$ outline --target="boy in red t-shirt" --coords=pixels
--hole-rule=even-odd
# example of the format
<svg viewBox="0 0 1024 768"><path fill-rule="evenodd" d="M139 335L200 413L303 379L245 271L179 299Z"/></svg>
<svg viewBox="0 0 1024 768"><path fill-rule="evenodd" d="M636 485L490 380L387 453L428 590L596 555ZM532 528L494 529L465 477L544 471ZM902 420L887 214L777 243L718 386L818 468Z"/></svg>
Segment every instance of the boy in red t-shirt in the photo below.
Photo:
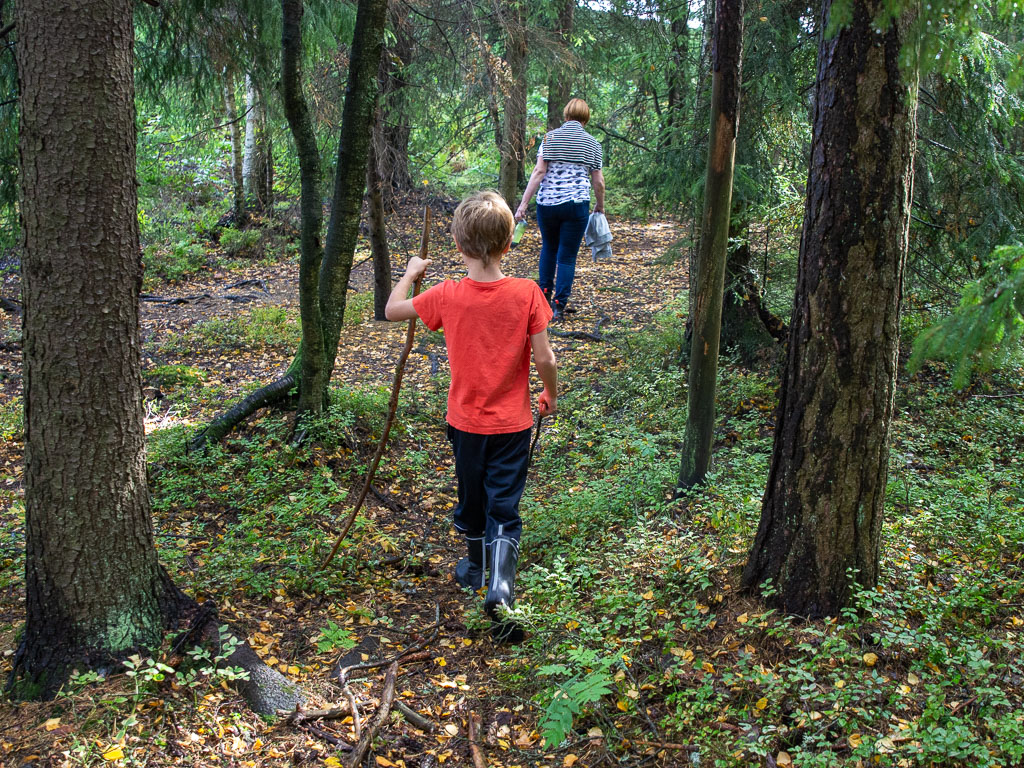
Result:
<svg viewBox="0 0 1024 768"><path fill-rule="evenodd" d="M532 418L529 388L530 353L545 388L537 400L541 416L555 413L557 402L556 363L545 329L553 313L535 281L504 276L500 268L501 257L508 252L515 222L509 207L495 191L482 191L465 198L455 212L450 231L469 275L460 281L446 280L412 299L406 298L415 280L425 273L431 261L413 257L389 298L385 313L389 320L398 321L419 317L432 331L443 327L451 371L447 416L447 436L454 449L459 501L454 513L454 527L466 537L468 553L455 567L455 579L461 586L477 589L484 587L487 562L492 567L484 609L497 620L497 605L512 607L521 525L518 507L526 483Z"/></svg>

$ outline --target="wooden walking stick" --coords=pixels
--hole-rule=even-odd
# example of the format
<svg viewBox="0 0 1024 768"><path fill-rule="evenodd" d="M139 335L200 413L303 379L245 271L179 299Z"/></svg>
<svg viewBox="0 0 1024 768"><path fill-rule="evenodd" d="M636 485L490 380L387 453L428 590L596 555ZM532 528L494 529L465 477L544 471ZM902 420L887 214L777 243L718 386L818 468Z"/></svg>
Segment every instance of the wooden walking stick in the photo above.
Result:
<svg viewBox="0 0 1024 768"><path fill-rule="evenodd" d="M375 473L385 449L390 430L394 422L405 365L412 348L415 334L416 318L409 319L405 345L396 366L387 416L382 436L365 478L360 494L352 511L346 519L329 554L320 567L322 571L330 564L340 545L348 533L370 489ZM428 256L430 210L427 206L425 207L419 257L426 260ZM419 293L422 277L416 279L413 288L413 297Z"/></svg>

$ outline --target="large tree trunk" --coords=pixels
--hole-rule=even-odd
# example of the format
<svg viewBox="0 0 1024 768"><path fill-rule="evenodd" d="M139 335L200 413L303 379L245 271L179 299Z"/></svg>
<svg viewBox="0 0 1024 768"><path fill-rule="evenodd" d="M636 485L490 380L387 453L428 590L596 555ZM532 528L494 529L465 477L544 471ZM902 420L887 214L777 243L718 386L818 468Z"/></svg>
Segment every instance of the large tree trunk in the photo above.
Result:
<svg viewBox="0 0 1024 768"><path fill-rule="evenodd" d="M272 210L273 200L273 162L271 138L264 103L261 92L252 76L246 74L246 97L247 111L245 129L244 153L242 162L244 190L248 204L257 212Z"/></svg>
<svg viewBox="0 0 1024 768"><path fill-rule="evenodd" d="M546 129L550 131L560 126L563 121L563 110L572 93L572 54L569 48L569 41L572 33L576 0L562 0L557 10L557 26L555 30L557 45L557 53L548 77L548 93Z"/></svg>
<svg viewBox="0 0 1024 768"><path fill-rule="evenodd" d="M744 585L755 589L770 578L773 584L770 600L789 612L807 616L835 615L848 602L854 582L869 588L877 583L880 538L897 367L900 301L910 219L916 120L916 75L907 79L898 64L907 20L898 19L880 34L874 21L884 8L881 0L854 3L852 21L834 37L820 42L808 192L786 370L783 379L771 466L759 527L743 577ZM821 29L827 28L832 3L824 3Z"/></svg>
<svg viewBox="0 0 1024 768"><path fill-rule="evenodd" d="M701 239L691 292L693 309L688 380L688 408L678 486L689 488L703 481L710 464L715 416L715 400L726 253L728 242L736 138L739 117L743 16L742 0L717 0L714 37L711 125L705 187Z"/></svg>
<svg viewBox="0 0 1024 768"><path fill-rule="evenodd" d="M302 89L302 45L301 28L303 9L303 0L282 0L282 88L285 114L294 139L299 160L301 189L300 193L301 231L299 283L301 342L299 369L299 417L321 412L325 404L325 395L329 374L325 366L323 328L318 289L323 258L321 232L323 216L320 189L320 159L311 117Z"/></svg>
<svg viewBox="0 0 1024 768"><path fill-rule="evenodd" d="M73 665L104 666L138 648L159 645L166 628L174 625L184 600L158 563L150 517L145 467L138 303L142 273L137 217L133 67L133 2L126 0L63 3L59 8L40 0L19 0L16 10L20 88L21 215L23 244L26 503L26 628L16 667L23 675L22 693L47 695L55 691Z"/></svg>
<svg viewBox="0 0 1024 768"><path fill-rule="evenodd" d="M377 79L383 47L384 30L387 12L387 0L359 0L340 135L332 206L319 282L326 376L322 386L325 399L339 343L365 188L367 160L377 93Z"/></svg>
<svg viewBox="0 0 1024 768"><path fill-rule="evenodd" d="M226 118L228 124L231 148L232 209L235 226L241 225L245 216L245 203L242 140L236 103L235 92L236 85L234 73L230 67L226 67L224 71L224 79L223 88Z"/></svg>
<svg viewBox="0 0 1024 768"><path fill-rule="evenodd" d="M505 93L499 177L499 191L512 209L517 205L518 188L524 173L527 84L527 43L522 0L505 0L506 6L503 20L506 43L505 59L508 65L508 78L502 89Z"/></svg>

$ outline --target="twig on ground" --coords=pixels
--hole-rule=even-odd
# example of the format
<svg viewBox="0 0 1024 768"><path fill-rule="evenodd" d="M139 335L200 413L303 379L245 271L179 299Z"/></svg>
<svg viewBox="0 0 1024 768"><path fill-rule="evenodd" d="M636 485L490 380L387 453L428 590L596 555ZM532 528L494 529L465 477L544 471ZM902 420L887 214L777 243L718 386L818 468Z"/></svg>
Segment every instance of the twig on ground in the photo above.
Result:
<svg viewBox="0 0 1024 768"><path fill-rule="evenodd" d="M396 700L394 704L395 708L416 728L427 733L433 733L437 728L436 724L421 715L400 700Z"/></svg>
<svg viewBox="0 0 1024 768"><path fill-rule="evenodd" d="M975 398L994 399L1002 399L1020 397L1024 397L1024 393L1010 393L1006 394L991 395L981 394L975 394L971 396Z"/></svg>
<svg viewBox="0 0 1024 768"><path fill-rule="evenodd" d="M297 726L307 731L341 751L350 751L354 748L342 739L327 731L311 723L306 722Z"/></svg>
<svg viewBox="0 0 1024 768"><path fill-rule="evenodd" d="M395 691L395 685L398 669L398 660L392 662L386 674L381 703L373 719L353 750L349 764L350 768L358 768L362 763L373 740L388 717L390 713L394 699Z"/></svg>
<svg viewBox="0 0 1024 768"><path fill-rule="evenodd" d="M655 738L660 741L662 737L659 731L647 712L645 702L638 700L638 704L637 708L643 716ZM638 693L640 692L641 688L640 684L635 675L628 665L622 665L630 679L633 683Z"/></svg>
<svg viewBox="0 0 1024 768"><path fill-rule="evenodd" d="M699 752L701 747L694 745L667 742L653 741L635 740L633 743L641 746L684 751L695 752Z"/></svg>
<svg viewBox="0 0 1024 768"><path fill-rule="evenodd" d="M398 513L407 514L411 511L405 505L398 501L390 494L384 493L375 486L371 485L370 492L378 501L392 511Z"/></svg>
<svg viewBox="0 0 1024 768"><path fill-rule="evenodd" d="M549 328L548 333L553 336L563 338L603 342L607 341L606 337L599 335L582 331L560 331Z"/></svg>
<svg viewBox="0 0 1024 768"><path fill-rule="evenodd" d="M262 279L245 279L226 286L225 290L230 290L252 286L259 287L262 292L267 293L269 292L266 282Z"/></svg>
<svg viewBox="0 0 1024 768"><path fill-rule="evenodd" d="M166 304L186 304L200 301L204 299L212 299L211 295L207 293L178 297L167 297L151 294L144 294L140 295L140 300L144 302Z"/></svg>
<svg viewBox="0 0 1024 768"><path fill-rule="evenodd" d="M357 671L364 671L377 668L401 661L413 661L412 655L428 646L437 637L440 626L440 604L435 601L435 622L430 635L424 640L404 650L395 656L386 659L373 662L366 662L349 666L341 669L338 674L339 683L345 686L351 673Z"/></svg>
<svg viewBox="0 0 1024 768"><path fill-rule="evenodd" d="M478 741L479 726L478 724L479 716L470 711L468 721L468 735L470 747L474 768L486 768L487 763Z"/></svg>
<svg viewBox="0 0 1024 768"><path fill-rule="evenodd" d="M307 710L299 709L287 714L287 724L300 725L315 720L322 719L326 720L339 719L350 715L352 710L350 701L348 708L342 707L338 707L330 709L317 709ZM284 711L278 714L285 715Z"/></svg>
<svg viewBox="0 0 1024 768"><path fill-rule="evenodd" d="M345 689L345 693L349 702L353 719L353 724L356 740L359 741L362 735L360 718L356 701L353 693L346 682Z"/></svg>

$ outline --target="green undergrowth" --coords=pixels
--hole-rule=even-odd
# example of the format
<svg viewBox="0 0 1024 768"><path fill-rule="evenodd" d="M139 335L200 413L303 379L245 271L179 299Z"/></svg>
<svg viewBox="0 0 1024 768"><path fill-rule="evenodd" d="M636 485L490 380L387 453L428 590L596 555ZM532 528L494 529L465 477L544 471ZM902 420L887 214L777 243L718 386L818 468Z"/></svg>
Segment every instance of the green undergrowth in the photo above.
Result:
<svg viewBox="0 0 1024 768"><path fill-rule="evenodd" d="M259 306L226 318L213 318L198 323L183 333L171 334L161 346L161 351L170 354L228 349L258 350L270 347L296 348L300 338L298 311L278 306Z"/></svg>
<svg viewBox="0 0 1024 768"><path fill-rule="evenodd" d="M943 372L900 382L883 540L881 585L858 595L855 606L827 621L809 622L777 613L738 589L738 577L756 530L771 449L775 378L724 362L720 372L715 462L706 485L678 501L671 501L685 416L685 374L677 364L680 326L671 306L650 330L605 355L592 379L573 379L555 421L546 427L524 505L523 561L516 617L529 629L528 639L496 673L507 690L531 698L539 709L542 734L551 746L601 734L613 750L634 751L638 740L686 743L699 748L702 765L744 766L772 759L797 765L1014 766L1024 761L1024 620L1024 516L1022 483L1024 399L1000 395L1022 378L1019 371L986 382L990 392L956 393Z"/></svg>
<svg viewBox="0 0 1024 768"><path fill-rule="evenodd" d="M301 447L291 446L291 414L267 415L242 434L235 434L201 452L188 452L186 446L195 428L173 427L152 432L148 443L153 510L161 558L189 589L208 595L234 590L257 597L303 592L331 595L343 592L361 556L365 535L351 535L328 570L318 568L331 544L336 525L350 506L349 488L364 470L368 457L353 449L377 439L383 426L388 393L381 389L338 389L332 391L332 405L325 416L310 426L311 439ZM370 523L361 516L356 523L356 532L365 534Z"/></svg>

